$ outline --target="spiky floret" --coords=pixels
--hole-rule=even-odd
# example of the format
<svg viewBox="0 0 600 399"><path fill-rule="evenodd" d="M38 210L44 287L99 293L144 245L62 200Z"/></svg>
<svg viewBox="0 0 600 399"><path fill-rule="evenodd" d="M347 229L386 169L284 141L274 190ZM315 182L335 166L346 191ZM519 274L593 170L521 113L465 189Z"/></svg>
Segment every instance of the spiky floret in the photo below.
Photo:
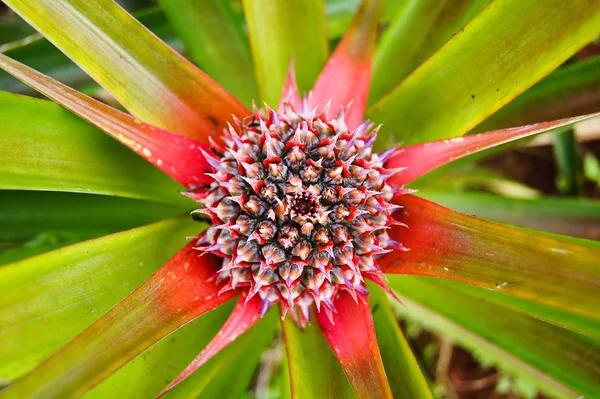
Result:
<svg viewBox="0 0 600 399"><path fill-rule="evenodd" d="M316 109L310 110L305 99L303 110L297 111L285 103L284 111L279 114L267 107L264 115L255 108L253 115L229 127L226 137L226 149L213 144L213 154L205 154L214 171L211 175L215 180L206 191L190 194L205 207L196 211L209 215L213 223L198 242L198 249L222 256L224 261L218 280L226 282L223 291L248 286L250 298L257 294L263 299L263 313L274 303L282 302L284 316L290 308L299 307L302 320L308 320L312 303L329 313L335 311L333 301L339 290L346 290L355 298L366 293L364 277L380 280L381 273L376 263L376 258L399 244L391 242L386 230L394 223L391 214L398 206L390 204L394 192L385 180L398 171L385 169L382 165L389 153L379 155L371 153L377 130L371 131L371 125L366 121L353 131L349 131L344 120L344 108L335 119L328 119L328 106L316 116Z"/></svg>

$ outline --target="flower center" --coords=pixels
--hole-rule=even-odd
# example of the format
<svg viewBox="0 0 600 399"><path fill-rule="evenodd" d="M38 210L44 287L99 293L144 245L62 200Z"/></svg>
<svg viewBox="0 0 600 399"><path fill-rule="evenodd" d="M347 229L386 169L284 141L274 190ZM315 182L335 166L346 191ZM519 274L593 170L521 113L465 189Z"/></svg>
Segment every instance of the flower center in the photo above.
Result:
<svg viewBox="0 0 600 399"><path fill-rule="evenodd" d="M391 243L386 230L392 223L390 213L394 206L389 204L393 193L385 181L389 174L382 166L381 158L370 151L376 135L369 133L368 122L351 131L347 130L342 113L335 119L328 119L327 114L315 115L315 111L298 112L286 105L285 113L278 114L269 109L266 116L256 111L250 121L237 121L237 128L230 127L225 148L212 148L216 158L211 159L214 181L201 202L205 208L200 210L219 222L212 225L198 243L203 251L215 253L225 259L218 280L226 282L224 290L247 287L250 296L261 295L265 312L271 304L281 302L284 311L299 309L302 319L308 319L313 302L319 310L334 311L334 299L340 290L346 290L354 296L367 294L363 278L381 274L375 261Z"/></svg>

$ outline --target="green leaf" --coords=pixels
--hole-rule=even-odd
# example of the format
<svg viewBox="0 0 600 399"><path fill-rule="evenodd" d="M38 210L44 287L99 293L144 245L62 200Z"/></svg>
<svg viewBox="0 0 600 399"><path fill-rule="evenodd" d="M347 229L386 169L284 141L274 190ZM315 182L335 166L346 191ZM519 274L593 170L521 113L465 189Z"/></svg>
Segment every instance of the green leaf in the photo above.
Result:
<svg viewBox="0 0 600 399"><path fill-rule="evenodd" d="M466 284L445 280L440 280L439 285L446 286L461 292L527 315L561 327L566 328L591 337L600 338L600 321L582 316L560 309L555 308L531 301L526 300L507 294L497 291L488 290Z"/></svg>
<svg viewBox="0 0 600 399"><path fill-rule="evenodd" d="M0 243L0 266L11 263L57 249L83 241L93 239L108 234L102 230L95 231L77 232L64 231L52 233L41 233L34 236L28 241L23 243L13 243L9 242Z"/></svg>
<svg viewBox="0 0 600 399"><path fill-rule="evenodd" d="M301 399L315 398L332 399L355 398L353 391L337 359L315 319L303 328L298 327L288 315L282 326L287 352L289 370L290 374L292 398Z"/></svg>
<svg viewBox="0 0 600 399"><path fill-rule="evenodd" d="M252 101L258 99L258 95L248 41L237 18L231 8L233 1L213 0L160 0L161 5L178 34L183 40L191 60L199 66L226 89L236 96L247 106L251 105Z"/></svg>
<svg viewBox="0 0 600 399"><path fill-rule="evenodd" d="M379 149L402 140L407 144L461 136L545 76L600 33L600 4L594 0L575 0L568 2L560 0L544 0L532 2L519 0L495 0L388 95L376 103L369 112L371 119L387 126L380 134Z"/></svg>
<svg viewBox="0 0 600 399"><path fill-rule="evenodd" d="M184 245L186 235L198 234L202 226L186 217L167 220L150 225L70 246L0 268L0 323L3 327L0 331L0 341L4 343L0 349L0 381L11 381L32 369L51 353L60 347L111 308L154 273L160 265ZM44 333L39 333L43 325Z"/></svg>
<svg viewBox="0 0 600 399"><path fill-rule="evenodd" d="M458 211L486 219L567 235L590 239L600 240L600 201L589 199L578 199L546 197L538 199L529 199L507 198L488 193L466 192L430 191L425 188L417 193L420 196Z"/></svg>
<svg viewBox="0 0 600 399"><path fill-rule="evenodd" d="M31 27L17 15L10 13L3 13L0 17L0 45L17 40L21 39L35 33L35 30Z"/></svg>
<svg viewBox="0 0 600 399"><path fill-rule="evenodd" d="M432 394L408 343L399 327L391 306L384 292L378 287L373 284L369 284L369 295L380 351L392 392L395 398L416 399L433 399Z"/></svg>
<svg viewBox="0 0 600 399"><path fill-rule="evenodd" d="M233 113L241 118L248 114L246 108L198 69L158 39L112 0L98 0L91 2L84 0L6 0L5 3L18 13L58 47L107 90L133 114L146 122L207 143L209 136L218 132L218 138Z"/></svg>
<svg viewBox="0 0 600 399"><path fill-rule="evenodd" d="M262 100L267 102L271 107L276 107L279 100L290 61L294 60L297 82L301 93L309 91L326 62L328 54L328 46L326 32L324 0L245 0L243 1L259 92Z"/></svg>
<svg viewBox="0 0 600 399"><path fill-rule="evenodd" d="M395 14L381 39L375 55L373 77L369 99L369 103L374 103L390 91L439 48L479 12L489 4L490 0L409 0L404 3L402 8Z"/></svg>
<svg viewBox="0 0 600 399"><path fill-rule="evenodd" d="M4 54L41 72L74 88L79 88L87 91L98 90L99 86L81 69L65 55L46 39L36 34L15 42L8 43L0 49ZM138 21L176 50L182 50L183 46L171 28L163 12L158 8L154 7L134 14ZM30 95L38 95L37 92L5 72L0 70L0 90Z"/></svg>
<svg viewBox="0 0 600 399"><path fill-rule="evenodd" d="M345 33L361 3L361 0L326 0L325 7L328 39L333 40L339 39ZM384 26L390 23L399 10L404 4L404 0L389 0L385 2L383 14L380 22Z"/></svg>
<svg viewBox="0 0 600 399"><path fill-rule="evenodd" d="M2 142L0 149L0 170L4 176L0 182L0 189L46 190L91 193L112 195L184 205L193 203L178 194L183 188L141 158L100 131L51 102L0 92L0 138Z"/></svg>
<svg viewBox="0 0 600 399"><path fill-rule="evenodd" d="M543 121L565 118L597 111L600 104L600 56L564 66L556 70L474 128L471 132L480 132L535 123Z"/></svg>
<svg viewBox="0 0 600 399"><path fill-rule="evenodd" d="M600 188L600 162L597 157L593 154L589 152L585 154L583 161L584 174L587 179L595 183Z"/></svg>
<svg viewBox="0 0 600 399"><path fill-rule="evenodd" d="M186 212L186 208L144 201L115 197L70 193L21 191L6 191L0 191L0 200L3 205L0 209L0 242L17 242L21 243L29 240L39 233L60 233L66 231L80 234L93 233L101 231L107 234L128 229L150 223Z"/></svg>
<svg viewBox="0 0 600 399"><path fill-rule="evenodd" d="M556 179L556 185L561 193L570 196L578 196L583 182L581 173L580 160L574 130L570 129L569 130L561 131L554 133L554 140L553 144L554 156L558 169L558 175Z"/></svg>
<svg viewBox="0 0 600 399"><path fill-rule="evenodd" d="M398 309L401 313L417 317L425 326L450 337L469 347L482 348L493 357L499 359L503 365L518 374L525 375L536 381L538 386L549 395L568 398L576 397L573 391L593 398L600 389L600 382L597 377L600 372L600 341L543 322L509 310L497 305L466 294L434 279L420 276L389 276L391 287L399 293L405 306Z"/></svg>

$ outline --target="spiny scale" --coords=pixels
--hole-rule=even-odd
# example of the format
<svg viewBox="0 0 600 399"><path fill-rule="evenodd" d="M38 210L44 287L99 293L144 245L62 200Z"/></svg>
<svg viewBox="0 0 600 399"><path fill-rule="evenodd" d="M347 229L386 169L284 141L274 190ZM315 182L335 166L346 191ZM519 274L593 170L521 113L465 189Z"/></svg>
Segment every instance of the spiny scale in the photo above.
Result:
<svg viewBox="0 0 600 399"><path fill-rule="evenodd" d="M278 114L266 106L265 116L255 108L252 116L236 123L236 127L230 126L226 136L226 148L213 147L213 154L205 154L214 170L211 175L215 180L206 192L192 194L205 208L197 210L210 216L214 223L199 240L197 249L217 254L225 259L218 280L226 282L223 291L248 286L250 298L258 294L263 300L263 313L274 303L281 302L284 316L291 307L295 317L295 306L299 307L302 323L310 318L310 305L315 303L319 311L335 312L334 299L339 290L346 290L355 298L366 293L363 276L382 276L375 259L399 244L391 241L386 231L394 222L390 215L398 206L390 204L394 192L384 181L399 170L383 169L383 159L371 151L377 129L371 132L367 121L351 132L345 125L343 108L335 119L328 119L327 108L316 116L316 109L310 110L305 99L303 110L299 112L288 105L284 105L284 113Z"/></svg>

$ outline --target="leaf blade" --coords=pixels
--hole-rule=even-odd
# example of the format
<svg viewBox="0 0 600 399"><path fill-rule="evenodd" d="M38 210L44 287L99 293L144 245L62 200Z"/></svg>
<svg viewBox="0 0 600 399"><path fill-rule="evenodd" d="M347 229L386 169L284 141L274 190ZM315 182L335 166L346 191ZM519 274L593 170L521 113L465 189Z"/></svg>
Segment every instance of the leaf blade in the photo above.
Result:
<svg viewBox="0 0 600 399"><path fill-rule="evenodd" d="M444 325L443 330L434 328L442 334L452 333L453 339L460 339L461 332L454 333L452 323L461 327L472 334L465 340L461 340L463 344L470 342L481 344L501 358L513 369L538 381L538 386L550 394L559 395L563 397L576 397L573 391L588 396L597 392L599 383L596 376L600 367L600 341L540 321L473 297L452 289L459 283L449 282L418 276L390 276L390 286L400 294L403 301L406 300L407 311L421 312L420 308L424 307L423 311L428 317L419 319L425 322L431 321L430 327L439 327Z"/></svg>
<svg viewBox="0 0 600 399"><path fill-rule="evenodd" d="M312 397L350 399L355 397L349 384L336 358L316 322L310 323L302 329L298 326L288 317L282 323L283 336L286 343L292 398L314 398ZM314 373L315 367L319 369L320 373ZM305 383L310 378L311 383Z"/></svg>
<svg viewBox="0 0 600 399"><path fill-rule="evenodd" d="M301 94L309 90L326 61L328 53L328 46L326 32L324 0L243 0L244 10L247 23L257 82L261 99L274 108L278 103L289 64L293 60L295 64L297 81ZM304 40L295 40L300 35Z"/></svg>
<svg viewBox="0 0 600 399"><path fill-rule="evenodd" d="M352 106L346 111L345 120L350 129L356 128L363 120L371 78L373 53L375 46L377 31L383 9L384 2L379 0L364 0L348 30L320 74L312 90L312 96L313 106L323 107L330 101L334 115L351 102Z"/></svg>
<svg viewBox="0 0 600 399"><path fill-rule="evenodd" d="M597 228L600 221L600 203L594 200L566 198L560 197L546 197L535 199L506 198L494 194L474 192L465 192L457 193L425 189L419 191L418 195L429 200L463 213L470 214L487 219L554 233L594 240L600 240L600 233Z"/></svg>
<svg viewBox="0 0 600 399"><path fill-rule="evenodd" d="M318 312L317 319L325 337L331 346L358 398L393 398L380 354L370 308L366 298L360 298L357 304L349 292L342 291L333 304L340 309L331 315L331 319L325 310Z"/></svg>
<svg viewBox="0 0 600 399"><path fill-rule="evenodd" d="M200 258L194 249L195 243L191 243L181 250L140 287L31 372L11 385L0 393L0 397L7 398L33 396L77 396L82 395L143 351L167 335L201 315L225 303L236 294L232 291L218 295L220 288L214 281L208 281L218 269L217 258L204 257Z"/></svg>
<svg viewBox="0 0 600 399"><path fill-rule="evenodd" d="M496 290L599 320L600 298L596 294L600 285L600 249L533 234L495 224L456 212L416 197L405 195L399 201L405 207L397 219L408 225L408 229L392 231L392 237L411 250L407 252L397 251L389 254L380 261L381 270L387 273L417 274L446 278Z"/></svg>
<svg viewBox="0 0 600 399"><path fill-rule="evenodd" d="M202 184L209 184L213 180L204 174L211 169L202 151L210 148L192 139L172 133L141 121L71 88L5 56L0 53L0 67L55 101L77 115L91 123L144 158L166 174L187 187L193 187Z"/></svg>
<svg viewBox="0 0 600 399"><path fill-rule="evenodd" d="M390 93L375 104L368 113L372 119L390 126L402 126L402 130L387 138L389 143L379 142L380 150L384 145L403 140L407 144L461 136L557 67L571 55L597 36L600 30L600 6L594 0L579 0L567 3L556 0L547 0L539 2L522 2L518 0L501 0L492 2L444 46Z"/></svg>
<svg viewBox="0 0 600 399"><path fill-rule="evenodd" d="M12 381L35 366L47 356L59 348L125 297L133 288L142 283L165 261L185 244L185 234L196 234L201 226L185 218L177 218L67 247L0 268L0 285L5 294L0 298L1 316L3 327L0 331L2 341L11 345L3 345L0 354L0 378L6 381ZM39 321L48 329L43 338L39 336ZM89 274L95 275L98 279L89 279ZM67 291L59 287L71 287Z"/></svg>
<svg viewBox="0 0 600 399"><path fill-rule="evenodd" d="M573 124L588 119L600 116L600 113L575 117L549 122L543 122L531 125L501 130L452 139L432 142L397 149L386 163L387 168L406 167L406 170L391 177L388 183L396 185L408 184L417 178L448 163L475 153L523 138Z"/></svg>
<svg viewBox="0 0 600 399"><path fill-rule="evenodd" d="M369 99L369 104L374 103L389 92L437 50L461 28L488 4L491 0L413 0L404 3L404 5L389 21L390 25L383 34L375 54L373 79Z"/></svg>
<svg viewBox="0 0 600 399"><path fill-rule="evenodd" d="M160 4L177 32L183 40L192 61L203 68L205 72L219 83L227 90L239 98L246 106L250 106L253 100L257 99L258 95L247 37L242 32L242 27L235 18L231 9L231 1L208 0L199 2L192 0L161 0Z"/></svg>
<svg viewBox="0 0 600 399"><path fill-rule="evenodd" d="M248 114L246 108L207 76L168 47L111 0L100 0L92 3L84 0L6 0L7 4L34 26L108 90L135 115L147 122L206 143L209 135L219 140L223 129L233 113L242 118Z"/></svg>
<svg viewBox="0 0 600 399"><path fill-rule="evenodd" d="M391 306L383 291L371 283L368 288L370 297L374 322L383 362L393 395L397 398L416 399L433 399L432 394L408 343L399 327Z"/></svg>
<svg viewBox="0 0 600 399"><path fill-rule="evenodd" d="M79 192L112 195L183 205L193 203L178 194L182 187L130 151L85 122L58 106L47 101L33 99L0 91L0 135L3 144L0 148L0 169L3 174L0 184L0 189L12 189Z"/></svg>

